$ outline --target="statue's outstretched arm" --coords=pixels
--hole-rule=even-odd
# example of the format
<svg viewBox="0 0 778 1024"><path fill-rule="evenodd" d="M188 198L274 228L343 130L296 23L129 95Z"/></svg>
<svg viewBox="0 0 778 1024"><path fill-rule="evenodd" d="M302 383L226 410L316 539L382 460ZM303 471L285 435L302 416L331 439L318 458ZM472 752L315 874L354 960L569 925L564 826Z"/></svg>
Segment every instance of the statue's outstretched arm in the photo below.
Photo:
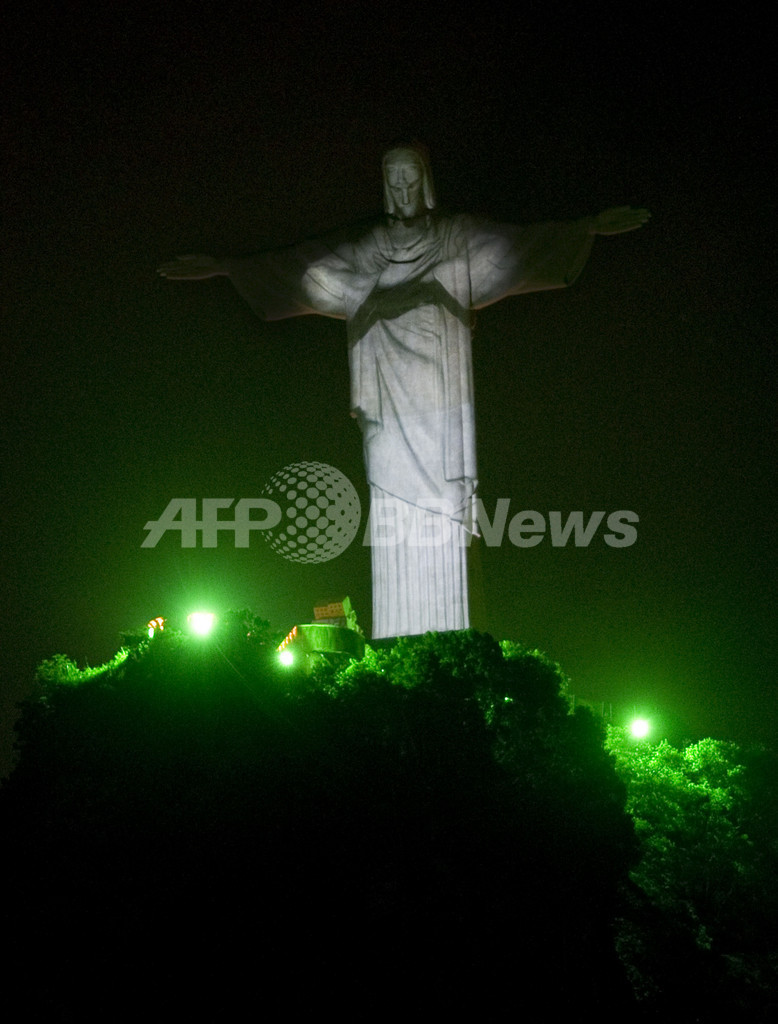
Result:
<svg viewBox="0 0 778 1024"><path fill-rule="evenodd" d="M226 263L215 258L201 254L180 256L173 260L162 264L156 270L162 277L172 280L202 280L218 276L228 276L229 272Z"/></svg>
<svg viewBox="0 0 778 1024"><path fill-rule="evenodd" d="M641 208L634 208L627 206L608 208L590 219L590 233L598 235L614 235L634 230L642 226L647 222L651 215L648 210Z"/></svg>

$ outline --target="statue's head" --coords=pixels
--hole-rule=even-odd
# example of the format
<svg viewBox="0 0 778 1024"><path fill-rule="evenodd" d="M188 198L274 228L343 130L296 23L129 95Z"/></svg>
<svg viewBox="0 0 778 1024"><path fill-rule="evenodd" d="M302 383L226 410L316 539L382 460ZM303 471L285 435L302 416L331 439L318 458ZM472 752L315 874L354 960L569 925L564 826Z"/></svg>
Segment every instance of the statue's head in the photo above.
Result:
<svg viewBox="0 0 778 1024"><path fill-rule="evenodd" d="M407 218L415 217L435 208L436 202L428 156L423 148L415 144L403 145L392 147L383 156L384 206L386 213L396 217Z"/></svg>

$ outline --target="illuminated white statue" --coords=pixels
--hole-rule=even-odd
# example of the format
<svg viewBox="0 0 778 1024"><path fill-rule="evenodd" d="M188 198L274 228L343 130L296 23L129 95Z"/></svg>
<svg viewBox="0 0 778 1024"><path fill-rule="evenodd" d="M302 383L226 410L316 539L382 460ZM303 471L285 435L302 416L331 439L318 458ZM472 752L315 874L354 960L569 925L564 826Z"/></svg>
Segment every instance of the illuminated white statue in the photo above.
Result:
<svg viewBox="0 0 778 1024"><path fill-rule="evenodd" d="M218 260L203 256L185 256L158 268L169 279L194 280L227 275L257 313L267 320L314 313L346 319L351 377L351 408L363 431L365 462L371 497L369 524L372 562L373 638L468 628L469 623L467 561L477 483L471 349L472 312L510 295L567 286L576 278L588 257L595 234L617 234L640 227L650 215L644 210L620 206L577 221L520 226L499 224L466 215L449 216L438 213L428 160L422 148L406 145L388 150L383 161L385 218L371 227L342 233L247 259Z"/></svg>

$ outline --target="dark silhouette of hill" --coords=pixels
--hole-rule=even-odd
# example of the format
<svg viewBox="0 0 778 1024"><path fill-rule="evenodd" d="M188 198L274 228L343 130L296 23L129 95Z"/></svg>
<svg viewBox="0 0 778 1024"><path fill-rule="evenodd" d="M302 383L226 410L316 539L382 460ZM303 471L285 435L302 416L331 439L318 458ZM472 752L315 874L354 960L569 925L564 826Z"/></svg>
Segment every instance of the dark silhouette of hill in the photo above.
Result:
<svg viewBox="0 0 778 1024"><path fill-rule="evenodd" d="M166 630L149 641L134 638L107 669L81 673L61 656L41 666L37 694L25 707L19 728L19 762L0 800L11 856L7 928L13 942L9 973L25 1012L119 1018L145 1011L223 1020L251 1006L264 1013L334 1010L365 1018L412 1007L424 1012L488 1013L537 1005L582 1021L597 1012L638 1009L615 949L613 927L638 851L622 783L604 746L601 724L584 709L571 714L560 669L535 652L472 631L404 639L353 664L283 669L270 628L241 612L205 640Z"/></svg>

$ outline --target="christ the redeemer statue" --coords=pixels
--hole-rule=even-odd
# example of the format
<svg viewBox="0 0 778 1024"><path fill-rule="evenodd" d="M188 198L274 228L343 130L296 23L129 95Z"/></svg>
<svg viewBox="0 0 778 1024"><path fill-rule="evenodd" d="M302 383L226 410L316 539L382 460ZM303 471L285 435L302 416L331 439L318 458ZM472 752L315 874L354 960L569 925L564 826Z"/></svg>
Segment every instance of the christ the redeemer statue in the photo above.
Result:
<svg viewBox="0 0 778 1024"><path fill-rule="evenodd" d="M371 501L369 523L372 558L373 638L468 628L467 552L477 486L471 345L472 312L511 295L567 286L576 279L588 257L595 235L619 234L640 227L650 216L646 210L620 206L580 220L523 226L499 224L467 215L445 216L438 211L426 152L413 144L391 148L383 157L384 218L376 223L243 260L186 255L159 267L160 274L172 280L197 280L226 275L262 319L270 320L315 313L346 320L351 378L351 410L361 426Z"/></svg>

